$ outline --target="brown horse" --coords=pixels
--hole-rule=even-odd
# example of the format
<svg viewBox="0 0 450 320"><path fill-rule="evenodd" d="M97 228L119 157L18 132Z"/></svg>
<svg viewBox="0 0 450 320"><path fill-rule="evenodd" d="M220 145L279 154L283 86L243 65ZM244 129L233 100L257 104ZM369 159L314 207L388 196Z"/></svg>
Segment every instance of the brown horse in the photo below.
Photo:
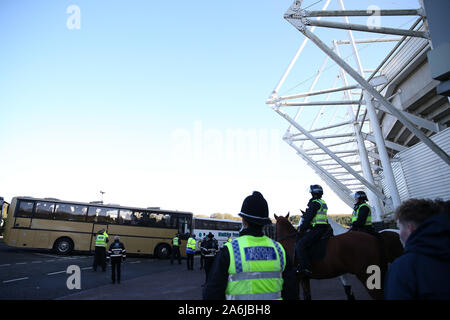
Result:
<svg viewBox="0 0 450 320"><path fill-rule="evenodd" d="M397 234L394 232L383 232L382 236L387 238L389 242L384 244L384 252L382 252L379 240L375 237L367 233L353 231L340 234L329 239L326 248L325 256L320 260L312 261L311 266L312 275L309 277L303 277L299 276L297 280L302 286L305 300L311 299L310 290L310 278L317 279L326 279L333 278L344 275L348 273L354 274L362 283L370 295L374 299L383 299L383 288L384 278L387 268L387 263L391 262L404 251ZM294 260L294 249L297 236L297 232L288 219L289 214L285 217L275 215L276 223L277 240L284 246L287 255L297 264L298 262ZM372 280L374 272L368 266L379 266L381 273L381 280L376 288L368 287L368 280ZM352 295L349 290L345 287L347 295L350 299ZM401 252L398 251L398 243L401 248Z"/></svg>

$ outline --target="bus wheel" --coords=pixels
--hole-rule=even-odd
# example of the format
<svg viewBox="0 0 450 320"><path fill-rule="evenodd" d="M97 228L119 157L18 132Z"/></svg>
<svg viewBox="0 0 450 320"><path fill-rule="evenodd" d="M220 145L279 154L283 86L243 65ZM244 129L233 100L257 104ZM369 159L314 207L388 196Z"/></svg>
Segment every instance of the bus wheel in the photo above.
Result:
<svg viewBox="0 0 450 320"><path fill-rule="evenodd" d="M157 246L155 250L155 254L158 259L165 259L169 258L169 257L171 250L170 246L166 244L161 244Z"/></svg>
<svg viewBox="0 0 450 320"><path fill-rule="evenodd" d="M63 237L65 238L60 238L55 241L54 248L57 254L62 255L66 255L73 251L74 246L73 241L69 238Z"/></svg>

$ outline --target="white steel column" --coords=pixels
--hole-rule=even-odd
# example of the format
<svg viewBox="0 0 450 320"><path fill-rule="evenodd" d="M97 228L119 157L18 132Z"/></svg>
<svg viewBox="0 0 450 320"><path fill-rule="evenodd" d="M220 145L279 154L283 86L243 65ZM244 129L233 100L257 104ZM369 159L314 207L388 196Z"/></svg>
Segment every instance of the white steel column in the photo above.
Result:
<svg viewBox="0 0 450 320"><path fill-rule="evenodd" d="M359 123L354 119L355 117L353 109L350 105L348 108L349 115L353 122L353 128L357 142L363 175L371 184L375 185L367 151L365 145L364 140L361 134L360 129ZM384 212L383 206L382 206L379 198L368 188L366 189L369 202L370 205L374 207L375 211L371 213L375 221L381 221L381 216ZM340 72L342 80L343 80L344 86L348 86L348 83L344 69L340 67ZM333 41L334 50L339 57L340 55L340 51L336 41ZM356 52L356 47L354 43L353 35L349 33L350 40ZM348 91L343 91L347 99L351 97L349 89ZM357 57L357 62L361 71L362 69L361 63Z"/></svg>
<svg viewBox="0 0 450 320"><path fill-rule="evenodd" d="M394 209L400 206L401 202L393 172L389 156L387 152L382 133L378 119L375 109L372 104L372 96L368 92L364 90L364 99L366 103L366 107L368 111L370 122L374 135L378 152L380 157L383 169L384 175L388 184L389 189L390 193L393 203Z"/></svg>

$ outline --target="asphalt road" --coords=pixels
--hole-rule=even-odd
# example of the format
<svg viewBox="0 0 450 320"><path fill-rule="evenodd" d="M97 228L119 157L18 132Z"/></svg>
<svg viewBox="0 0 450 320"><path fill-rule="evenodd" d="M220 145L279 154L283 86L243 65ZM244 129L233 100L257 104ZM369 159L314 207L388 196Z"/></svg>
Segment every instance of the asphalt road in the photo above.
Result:
<svg viewBox="0 0 450 320"><path fill-rule="evenodd" d="M100 266L95 273L92 269L93 255L77 253L70 256L59 256L48 251L16 248L8 247L2 243L0 238L0 300L32 299L93 300L101 299L122 300L202 300L202 290L201 285L205 279L204 271L199 269L199 260L196 256L194 271L186 271L185 259L180 266L175 260L174 266L167 260L160 260L149 257L136 256L128 257L126 261L122 266L122 284L111 284L111 271L109 265L106 272L102 272ZM312 300L346 300L343 288L338 278L324 280L311 280ZM81 289L68 289L66 283L70 274L65 273L70 265L78 265L81 270ZM356 299L370 299L362 284L354 277L350 276L349 280L353 287Z"/></svg>

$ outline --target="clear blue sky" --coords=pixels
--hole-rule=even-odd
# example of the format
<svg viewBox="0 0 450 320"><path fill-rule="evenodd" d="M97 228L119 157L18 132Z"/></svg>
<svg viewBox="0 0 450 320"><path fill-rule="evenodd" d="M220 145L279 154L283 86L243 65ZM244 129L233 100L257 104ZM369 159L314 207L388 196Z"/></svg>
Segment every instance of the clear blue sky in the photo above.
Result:
<svg viewBox="0 0 450 320"><path fill-rule="evenodd" d="M24 195L83 201L100 200L100 190L106 191L105 202L142 206L160 206L167 209L187 210L200 214L219 212L238 213L244 198L254 190L260 190L268 201L271 214L298 213L308 200L307 187L315 183L324 184L281 139L288 125L264 104L304 37L282 18L293 0L165 1L94 1L90 0L54 1L25 1L1 0L0 8L0 195L9 201L13 196ZM304 81L313 76L323 59L317 48L309 43L308 49L281 91L291 93L306 90L310 83ZM331 213L348 213L352 211L325 187ZM66 23L71 14L65 13L70 4L80 7L80 29L68 29ZM411 7L410 1L381 1L389 8ZM365 8L374 1L347 1L348 8ZM395 27L410 19L391 21ZM321 9L323 1L311 8ZM304 1L309 5L317 1Z"/></svg>

